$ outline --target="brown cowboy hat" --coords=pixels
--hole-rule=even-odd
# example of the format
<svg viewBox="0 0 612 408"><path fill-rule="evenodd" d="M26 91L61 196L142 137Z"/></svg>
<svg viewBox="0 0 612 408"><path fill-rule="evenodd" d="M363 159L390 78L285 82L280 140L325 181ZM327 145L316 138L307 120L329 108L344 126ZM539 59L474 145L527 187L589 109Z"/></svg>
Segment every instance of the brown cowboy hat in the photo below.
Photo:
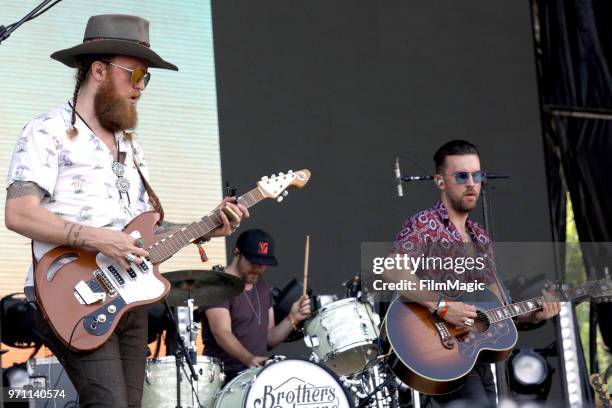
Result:
<svg viewBox="0 0 612 408"><path fill-rule="evenodd" d="M178 71L178 67L164 60L150 48L149 37L149 23L146 19L136 16L112 14L93 16L89 18L85 31L83 43L73 47L55 52L50 57L70 67L76 68L79 57L84 55L99 54L126 55L139 58L148 62L150 67Z"/></svg>

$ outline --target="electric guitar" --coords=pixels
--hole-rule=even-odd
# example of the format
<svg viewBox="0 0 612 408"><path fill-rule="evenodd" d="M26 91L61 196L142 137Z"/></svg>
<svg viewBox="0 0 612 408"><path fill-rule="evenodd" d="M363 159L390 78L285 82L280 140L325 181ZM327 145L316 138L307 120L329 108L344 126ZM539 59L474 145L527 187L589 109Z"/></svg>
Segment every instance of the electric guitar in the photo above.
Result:
<svg viewBox="0 0 612 408"><path fill-rule="evenodd" d="M144 240L144 247L149 253L149 258L140 264L132 263L127 270L110 258L101 253L65 246L58 247L50 251L39 260L35 271L35 289L40 309L58 338L69 348L78 351L96 350L106 342L125 313L135 308L157 302L166 297L170 289L170 284L158 270L158 265L195 240L223 224L219 216L221 209L217 209L201 219L160 240L154 233L154 228L160 218L159 213L151 211L140 214L122 230L126 233ZM291 186L301 188L310 180L310 171L305 169L295 172L281 173L277 176L264 177L257 183L257 187L238 198L237 202L248 208L265 199L272 198L280 202L287 193L286 189Z"/></svg>
<svg viewBox="0 0 612 408"><path fill-rule="evenodd" d="M406 384L420 392L433 395L450 393L460 388L477 361L491 363L505 360L510 354L518 338L518 332L511 318L538 310L543 307L544 297L530 299L504 306L493 293L488 290L477 292L467 292L452 300L475 305L477 309L477 316L471 328L458 328L439 318L433 316L426 307L414 302L405 302L397 297L389 307L383 325L383 338L388 348L388 365L395 375ZM559 295L555 297L562 301L594 299L612 297L612 283L608 278L597 281L587 282L575 288L558 288Z"/></svg>

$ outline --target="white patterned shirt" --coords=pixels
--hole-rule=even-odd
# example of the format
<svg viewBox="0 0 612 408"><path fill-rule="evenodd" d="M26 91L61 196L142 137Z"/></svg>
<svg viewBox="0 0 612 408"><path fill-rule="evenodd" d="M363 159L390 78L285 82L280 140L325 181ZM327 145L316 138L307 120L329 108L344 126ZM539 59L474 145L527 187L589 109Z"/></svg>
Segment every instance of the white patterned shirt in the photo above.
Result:
<svg viewBox="0 0 612 408"><path fill-rule="evenodd" d="M125 178L131 183L128 193L120 194L115 185L118 178L112 170L112 163L117 160L102 140L98 138L78 116L75 124L79 134L71 140L65 131L71 127L71 105L67 103L29 122L23 129L14 149L8 173L8 186L17 181L27 181L36 183L50 195L43 197L41 205L65 220L87 226L109 228L120 231L128 222L141 213L150 209L147 194L134 162L139 163L142 173L148 180L148 173L142 150L135 141L131 143L125 139L123 132L115 132L115 138L119 152L125 152ZM44 242L34 241L34 252L37 259L58 245ZM33 271L30 265L25 286L33 286Z"/></svg>

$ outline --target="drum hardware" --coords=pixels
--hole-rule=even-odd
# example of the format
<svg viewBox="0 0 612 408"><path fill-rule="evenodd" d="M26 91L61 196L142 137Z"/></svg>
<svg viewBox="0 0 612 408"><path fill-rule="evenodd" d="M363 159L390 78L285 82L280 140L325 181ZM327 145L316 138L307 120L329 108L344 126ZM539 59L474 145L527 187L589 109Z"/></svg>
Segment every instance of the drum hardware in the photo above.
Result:
<svg viewBox="0 0 612 408"><path fill-rule="evenodd" d="M316 311L338 300L338 296L334 294L326 294L324 295L319 295L314 297L315 301L314 302L314 310L312 311Z"/></svg>
<svg viewBox="0 0 612 408"><path fill-rule="evenodd" d="M192 378L187 377L192 389L192 395L195 399L197 401L198 407L202 408L199 398L193 384L193 382L198 380L198 376L195 370L192 358L195 352L194 350L188 350L184 341L184 337L179 335L180 336L176 336L178 346L175 351L176 373L176 397L177 407L181 407L181 391L180 386L182 379L181 368L182 370L184 361L186 362ZM178 323L173 314L167 301L163 300L166 307L166 312L173 322L178 332ZM193 305L193 299L189 298L187 303ZM193 314L191 314L192 319Z"/></svg>

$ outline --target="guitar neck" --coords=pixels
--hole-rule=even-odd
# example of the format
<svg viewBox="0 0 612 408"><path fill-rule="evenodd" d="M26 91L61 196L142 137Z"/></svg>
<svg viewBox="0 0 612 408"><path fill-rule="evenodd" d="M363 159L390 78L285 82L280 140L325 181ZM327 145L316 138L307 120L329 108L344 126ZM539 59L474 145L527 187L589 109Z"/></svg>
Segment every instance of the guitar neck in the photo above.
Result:
<svg viewBox="0 0 612 408"><path fill-rule="evenodd" d="M491 323L497 322L515 317L533 312L543 308L543 303L548 300L541 296L540 296L507 305L484 312ZM576 288L563 289L563 299L554 298L547 301L554 300L569 301L582 299L583 300L590 296L584 294L584 290L580 287Z"/></svg>
<svg viewBox="0 0 612 408"><path fill-rule="evenodd" d="M198 238L203 236L223 224L220 215L221 209L217 209L197 221L192 223L156 242L148 248L150 261L154 264L158 264L166 260ZM266 198L257 186L256 188L241 196L237 199L237 203L241 204L248 208Z"/></svg>

